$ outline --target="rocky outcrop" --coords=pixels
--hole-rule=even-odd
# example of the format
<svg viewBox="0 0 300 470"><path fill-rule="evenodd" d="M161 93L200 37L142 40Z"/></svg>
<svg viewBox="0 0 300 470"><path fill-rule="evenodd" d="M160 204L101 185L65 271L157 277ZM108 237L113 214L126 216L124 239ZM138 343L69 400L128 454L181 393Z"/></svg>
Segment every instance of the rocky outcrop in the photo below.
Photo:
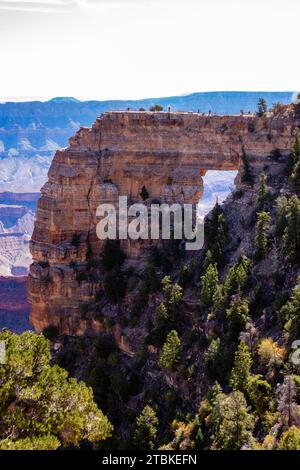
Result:
<svg viewBox="0 0 300 470"><path fill-rule="evenodd" d="M131 202L142 201L141 192L143 185L147 189L150 202L158 199L163 202L197 203L203 192L202 176L209 170L235 170L240 168L242 153L246 155L253 172L261 172L272 151L279 149L282 155L288 155L293 144L295 123L292 112L260 119L254 116L211 116L189 113L109 112L97 119L92 128L82 128L71 138L67 149L57 151L48 174L48 181L42 189L37 211L35 227L31 243L31 250L34 262L31 267L29 279L29 297L32 305L31 320L37 332L50 323L57 325L62 333L81 334L88 330L98 329L81 318L80 304L91 301L101 284L101 277L91 279L82 275L86 270L88 251L96 258L100 258L103 244L96 236L96 210L99 204L104 202L115 203L120 195L127 195ZM123 241L123 247L131 261L139 260L147 243Z"/></svg>

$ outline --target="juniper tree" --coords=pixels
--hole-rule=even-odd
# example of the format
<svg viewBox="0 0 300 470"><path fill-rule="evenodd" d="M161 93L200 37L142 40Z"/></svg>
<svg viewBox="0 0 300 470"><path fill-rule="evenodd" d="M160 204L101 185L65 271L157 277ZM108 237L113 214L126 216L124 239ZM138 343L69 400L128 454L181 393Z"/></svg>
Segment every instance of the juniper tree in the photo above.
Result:
<svg viewBox="0 0 300 470"><path fill-rule="evenodd" d="M43 335L37 335L31 332L26 332L21 335L12 334L4 330L0 335L0 340L5 342L7 360L5 364L0 365L0 394L1 398L0 411L0 449L54 449L62 446L79 445L80 441L85 440L93 442L103 440L111 436L112 430L111 424L94 402L92 389L74 378L70 378L67 371L55 365L50 365L50 354L49 343Z"/></svg>

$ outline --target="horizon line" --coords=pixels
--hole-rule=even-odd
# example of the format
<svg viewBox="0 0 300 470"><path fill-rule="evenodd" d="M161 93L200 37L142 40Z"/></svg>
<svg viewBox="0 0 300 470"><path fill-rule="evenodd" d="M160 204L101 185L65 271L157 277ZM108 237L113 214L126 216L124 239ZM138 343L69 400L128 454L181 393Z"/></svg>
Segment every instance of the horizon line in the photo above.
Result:
<svg viewBox="0 0 300 470"><path fill-rule="evenodd" d="M80 102L87 102L92 101L103 102L124 101L122 102L132 101L136 102L137 101L164 99L176 97L185 97L198 94L206 94L229 93L253 93L275 94L286 93L297 94L298 92L294 90L213 90L211 91L198 91L187 93L183 93L176 95L158 96L154 97L130 98L113 98L103 99L91 98L81 99L71 96L62 96L64 95L49 97L31 96L27 97L17 96L6 97L0 98L0 104L14 103L37 102L46 103L51 101L60 100L66 100Z"/></svg>

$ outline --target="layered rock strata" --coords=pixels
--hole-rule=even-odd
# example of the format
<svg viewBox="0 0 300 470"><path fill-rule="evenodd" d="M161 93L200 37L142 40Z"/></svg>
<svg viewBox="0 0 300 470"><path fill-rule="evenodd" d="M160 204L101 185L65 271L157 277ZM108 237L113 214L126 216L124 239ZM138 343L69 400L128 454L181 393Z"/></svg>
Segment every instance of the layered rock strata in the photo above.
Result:
<svg viewBox="0 0 300 470"><path fill-rule="evenodd" d="M129 202L142 202L141 192L144 185L149 196L148 201L195 203L200 199L203 192L202 176L209 170L239 170L241 163L241 155L246 155L252 170L256 172L262 171L272 151L279 149L282 155L288 155L293 144L295 123L292 114L258 118L254 116L210 116L191 113L109 112L99 117L91 128L82 128L70 139L68 148L57 151L48 174L48 182L42 187L31 244L32 260L29 279L29 297L32 305L31 321L37 331L50 324L58 325L61 333L82 334L88 331L100 331L102 325L83 321L79 310L82 303L91 301L101 285L101 280L84 276L88 265L87 253L92 253L95 258L100 258L103 242L96 237L96 209L100 203L116 203L119 196L128 196ZM130 261L139 260L147 243L123 241L122 245Z"/></svg>

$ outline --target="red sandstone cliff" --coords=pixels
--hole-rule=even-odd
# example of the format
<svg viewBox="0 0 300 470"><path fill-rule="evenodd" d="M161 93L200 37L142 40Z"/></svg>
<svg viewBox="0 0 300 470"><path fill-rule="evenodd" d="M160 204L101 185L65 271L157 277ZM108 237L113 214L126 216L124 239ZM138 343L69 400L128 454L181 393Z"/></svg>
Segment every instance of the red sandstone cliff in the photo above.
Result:
<svg viewBox="0 0 300 470"><path fill-rule="evenodd" d="M101 267L99 277L91 279L81 274L86 272L88 250L92 251L95 257L100 257L103 243L96 236L96 209L99 204L105 202L115 203L119 195L127 195L131 201L141 201L140 193L143 186L147 188L150 200L157 198L166 202L196 203L203 193L202 175L209 169L229 170L239 168L243 148L254 172L262 171L267 158L273 150L279 149L283 155L289 153L293 143L295 123L291 113L265 118L258 118L251 116L204 116L193 113L110 112L98 118L92 128L81 128L70 141L69 148L57 151L50 169L48 182L44 185L38 205L36 222L31 244L31 250L34 262L31 266L29 281L29 297L32 305L31 320L37 331L49 324L56 324L62 333L82 334L88 331L99 331L102 327L100 322L89 323L83 319L79 308L81 303L91 301L101 285ZM137 259L141 254L141 243L123 241L123 247L131 259ZM79 241L74 245L74 234Z"/></svg>

